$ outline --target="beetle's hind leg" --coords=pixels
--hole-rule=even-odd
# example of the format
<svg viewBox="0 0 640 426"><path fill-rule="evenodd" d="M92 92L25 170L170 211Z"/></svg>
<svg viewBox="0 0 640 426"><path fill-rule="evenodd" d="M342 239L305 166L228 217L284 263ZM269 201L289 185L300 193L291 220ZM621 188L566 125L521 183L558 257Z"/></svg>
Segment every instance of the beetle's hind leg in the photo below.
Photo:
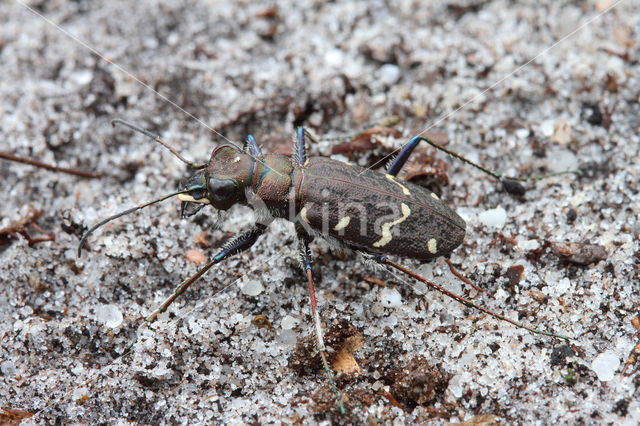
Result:
<svg viewBox="0 0 640 426"><path fill-rule="evenodd" d="M311 254L309 248L307 239L298 232L299 243L300 259L301 266L308 279L308 284L312 317L313 319L316 338L317 349L322 360L324 370L329 382L332 391L335 395L341 414L345 414L342 398L337 388L332 371L327 360L326 351L320 317L317 311L315 292L311 267Z"/></svg>
<svg viewBox="0 0 640 426"><path fill-rule="evenodd" d="M444 152L470 165L499 180L502 184L504 189L511 194L521 196L525 193L526 189L519 181L526 181L526 178L506 177L500 172L495 171L476 163L457 153L448 149L432 140L418 135L413 137L407 144L402 147L400 151L387 168L386 173L390 175L397 176L404 165L417 145L423 140L435 148Z"/></svg>
<svg viewBox="0 0 640 426"><path fill-rule="evenodd" d="M203 275L213 266L234 255L247 250L251 247L266 230L266 226L261 224L257 224L254 228L238 236L227 241L223 246L222 250L209 262L195 274L184 281L174 289L173 293L153 312L145 319L149 323L154 322L161 313L165 312L172 302L187 289L190 285L196 281Z"/></svg>
<svg viewBox="0 0 640 426"><path fill-rule="evenodd" d="M398 154L389 165L386 171L386 173L390 175L397 176L397 175L405 164L412 152L420 142L423 138L417 137L413 137L407 144L403 146Z"/></svg>
<svg viewBox="0 0 640 426"><path fill-rule="evenodd" d="M413 151L422 140L433 147L450 155L480 170L485 173L494 177L502 182L507 181L507 185L515 185L517 180L526 180L528 179L514 178L505 178L502 173L495 171L476 163L457 153L448 149L429 138L418 135L411 138L409 142L401 148L398 154L395 158L389 165L386 171L387 174L395 176L398 174L409 158Z"/></svg>
<svg viewBox="0 0 640 426"><path fill-rule="evenodd" d="M506 176L501 172L489 168L475 162L437 143L429 138L418 135L412 138L408 143L401 148L399 153L387 168L386 173L390 175L396 176L405 164L415 147L422 141L426 142L433 147L454 157L471 166L497 179L502 185L504 190L512 195L521 196L527 191L521 182L534 181L565 174L577 174L577 171L570 170L543 175L530 177Z"/></svg>
<svg viewBox="0 0 640 426"><path fill-rule="evenodd" d="M379 264L387 266L403 273L403 274L423 283L435 290L456 301L468 307L485 313L499 320L507 322L519 328L525 329L532 333L543 335L568 341L569 337L537 329L518 321L507 318L504 314L490 310L450 291L437 284L426 279L415 272L397 263L392 261L383 255L373 255L372 258ZM397 274L393 275L402 280Z"/></svg>

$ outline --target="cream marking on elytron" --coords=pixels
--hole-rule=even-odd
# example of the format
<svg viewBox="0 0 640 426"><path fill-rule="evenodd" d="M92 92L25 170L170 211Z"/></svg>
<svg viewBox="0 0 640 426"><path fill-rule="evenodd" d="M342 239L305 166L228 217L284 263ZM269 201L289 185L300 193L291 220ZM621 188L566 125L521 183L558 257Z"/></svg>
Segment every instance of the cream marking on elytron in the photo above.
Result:
<svg viewBox="0 0 640 426"><path fill-rule="evenodd" d="M436 254L437 252L437 243L436 239L433 238L428 241L428 251L432 254Z"/></svg>
<svg viewBox="0 0 640 426"><path fill-rule="evenodd" d="M344 216L346 217L341 218L339 222L335 226L333 229L336 231L339 231L345 228L349 225L351 218L348 216Z"/></svg>
<svg viewBox="0 0 640 426"><path fill-rule="evenodd" d="M434 193L429 194L432 195L430 196L436 200L439 200L439 197Z"/></svg>
<svg viewBox="0 0 640 426"><path fill-rule="evenodd" d="M373 244L374 247L383 247L389 243L392 239L391 228L396 225L401 223L407 219L411 213L410 209L406 204L402 203L401 208L403 216L398 219L394 221L389 222L382 225L382 238L374 243Z"/></svg>
<svg viewBox="0 0 640 426"><path fill-rule="evenodd" d="M411 195L410 191L403 185L397 181L395 180L393 175L385 174L385 177L389 180L400 186L402 189L404 194L407 195Z"/></svg>

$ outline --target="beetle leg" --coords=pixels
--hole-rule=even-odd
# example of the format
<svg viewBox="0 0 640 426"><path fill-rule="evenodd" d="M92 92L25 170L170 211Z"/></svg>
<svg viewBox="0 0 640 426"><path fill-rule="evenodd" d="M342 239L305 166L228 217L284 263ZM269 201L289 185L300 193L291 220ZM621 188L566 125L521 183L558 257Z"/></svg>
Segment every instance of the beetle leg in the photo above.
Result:
<svg viewBox="0 0 640 426"><path fill-rule="evenodd" d="M459 159L464 162L502 181L504 177L503 177L502 173L495 171L480 165L455 152L450 150L428 138L419 135L413 137L407 144L403 146L398 154L388 167L386 173L390 175L396 176L402 168L410 156L413 151L421 141L425 141L433 147ZM506 178L504 179L515 180L520 180L517 178Z"/></svg>
<svg viewBox="0 0 640 426"><path fill-rule="evenodd" d="M570 173L577 174L578 172L571 170L547 174L545 175L530 177L513 177L505 176L502 172L496 171L481 165L443 146L428 138L419 135L413 137L406 145L402 147L399 153L386 170L386 174L396 176L402 168L417 145L423 140L435 148L448 154L491 176L500 181L505 191L513 195L522 196L527 191L521 182L533 181Z"/></svg>
<svg viewBox="0 0 640 426"><path fill-rule="evenodd" d="M261 224L256 224L255 228L227 241L223 246L222 250L209 262L195 274L184 281L174 289L172 295L165 300L161 305L145 319L149 323L154 322L161 313L165 312L172 302L181 294L193 283L203 275L213 266L234 255L247 250L252 246L265 231L266 226Z"/></svg>
<svg viewBox="0 0 640 426"><path fill-rule="evenodd" d="M377 262L383 265L386 265L399 271L419 281L464 305L478 310L487 314L495 318L512 324L519 328L525 329L533 333L570 341L569 337L553 333L540 330L506 317L502 313L495 312L474 303L470 300L454 293L433 282L429 281L423 277L403 266L388 259L386 256L379 255L374 257Z"/></svg>
<svg viewBox="0 0 640 426"><path fill-rule="evenodd" d="M386 173L390 175L396 176L402 168L415 148L424 138L417 136L411 139L407 144L403 146L398 154L388 167Z"/></svg>
<svg viewBox="0 0 640 426"><path fill-rule="evenodd" d="M305 135L307 134L303 127L298 127L296 133L296 142L294 154L294 157L297 164L303 166L307 160L307 156L305 142Z"/></svg>
<svg viewBox="0 0 640 426"><path fill-rule="evenodd" d="M389 128L400 122L400 118L397 116L387 116L378 121L369 123L359 129L352 132L339 135L329 136L323 136L319 138L306 129L304 131L307 138L309 138L312 143L325 142L335 143L342 142L347 142L359 137L376 127Z"/></svg>
<svg viewBox="0 0 640 426"><path fill-rule="evenodd" d="M262 156L262 153L253 135L248 135L246 141L244 145L244 151L253 156L258 157Z"/></svg>
<svg viewBox="0 0 640 426"><path fill-rule="evenodd" d="M180 217L183 218L187 218L195 215L207 205L205 204L201 204L194 209L193 211L189 212L188 213L187 209L189 205L189 202L184 202L182 203L181 204L181 210Z"/></svg>
<svg viewBox="0 0 640 426"><path fill-rule="evenodd" d="M345 414L343 402L334 380L333 373L326 358L326 352L320 318L317 309L311 266L311 256L308 244L304 237L299 234L299 244L301 265L308 278L308 283L312 315L314 323L316 338L317 349L321 357L324 369L328 379L332 392L334 393L338 403L341 414Z"/></svg>

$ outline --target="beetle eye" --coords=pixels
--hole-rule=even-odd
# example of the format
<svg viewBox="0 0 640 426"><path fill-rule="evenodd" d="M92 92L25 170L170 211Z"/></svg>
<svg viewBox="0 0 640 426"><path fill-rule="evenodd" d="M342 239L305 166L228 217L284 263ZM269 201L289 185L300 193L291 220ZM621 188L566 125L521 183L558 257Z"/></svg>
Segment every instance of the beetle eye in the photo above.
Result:
<svg viewBox="0 0 640 426"><path fill-rule="evenodd" d="M235 202L237 193L237 188L233 181L225 179L209 178L208 183L209 196L212 202L217 208L224 209L228 208Z"/></svg>
<svg viewBox="0 0 640 426"><path fill-rule="evenodd" d="M199 189L192 191L189 193L194 199L195 200L199 200L205 198L206 194L205 190L203 189Z"/></svg>

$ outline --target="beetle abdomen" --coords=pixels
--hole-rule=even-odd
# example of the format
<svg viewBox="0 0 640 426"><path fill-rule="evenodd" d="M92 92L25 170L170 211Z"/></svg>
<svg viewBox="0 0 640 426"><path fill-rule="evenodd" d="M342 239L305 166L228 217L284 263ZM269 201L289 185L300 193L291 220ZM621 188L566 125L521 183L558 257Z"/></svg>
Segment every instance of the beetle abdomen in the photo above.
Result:
<svg viewBox="0 0 640 426"><path fill-rule="evenodd" d="M403 181L396 177L325 158L311 158L302 170L303 178L297 195L301 208L299 213L302 220L313 230L340 240L346 244L372 252L413 258L425 261L448 254L464 240L466 224L460 217L435 195L422 187Z"/></svg>

